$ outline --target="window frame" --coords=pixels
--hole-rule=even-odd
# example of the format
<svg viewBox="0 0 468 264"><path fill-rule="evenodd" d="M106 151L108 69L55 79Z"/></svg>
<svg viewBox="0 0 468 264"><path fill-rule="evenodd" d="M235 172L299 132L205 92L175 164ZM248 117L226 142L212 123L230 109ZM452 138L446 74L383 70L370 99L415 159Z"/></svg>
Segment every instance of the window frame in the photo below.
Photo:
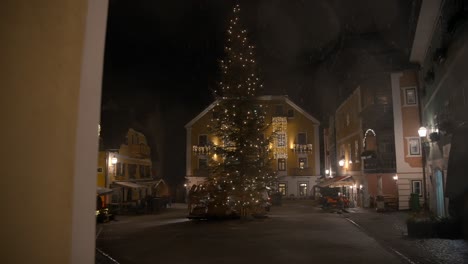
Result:
<svg viewBox="0 0 468 264"><path fill-rule="evenodd" d="M277 185L278 191L278 192L282 194L282 196L287 196L288 194L288 186L287 182L278 182L278 187ZM280 185L283 185L284 189L284 193L280 191L282 190L281 189Z"/></svg>
<svg viewBox="0 0 468 264"><path fill-rule="evenodd" d="M298 197L308 197L309 193L308 191L309 183L307 182L298 182ZM301 185L305 184L303 185L305 185L305 195L301 195Z"/></svg>
<svg viewBox="0 0 468 264"><path fill-rule="evenodd" d="M406 137L407 146L407 150L408 152L407 157L419 157L422 155L421 150L421 141L419 137ZM417 149L419 151L415 152L412 149L413 144L412 146L411 142L413 141L417 141L417 145L416 143Z"/></svg>
<svg viewBox="0 0 468 264"><path fill-rule="evenodd" d="M401 89L403 89L404 99L404 106L417 106L418 104L418 96L416 87L405 87ZM414 95L411 101L408 95L409 90L414 92Z"/></svg>
<svg viewBox="0 0 468 264"><path fill-rule="evenodd" d="M418 193L418 196L422 198L423 190L422 180L412 180L411 183L411 189L412 193ZM419 193L414 191L417 189L415 187L416 183L419 184Z"/></svg>
<svg viewBox="0 0 468 264"><path fill-rule="evenodd" d="M298 157L298 166L300 169L304 169L308 168L308 161L307 157ZM305 161L304 162L304 167L301 167L301 160Z"/></svg>
<svg viewBox="0 0 468 264"><path fill-rule="evenodd" d="M208 144L208 135L206 134L199 134L198 139L198 146L207 146ZM205 144L203 145L201 144L203 140L200 139L205 138Z"/></svg>
<svg viewBox="0 0 468 264"><path fill-rule="evenodd" d="M277 147L286 147L286 133L284 132L277 132Z"/></svg>
<svg viewBox="0 0 468 264"><path fill-rule="evenodd" d="M277 167L278 171L285 171L287 170L287 166L286 159L284 158L278 158L277 161ZM284 165L285 166L280 166L280 165Z"/></svg>
<svg viewBox="0 0 468 264"><path fill-rule="evenodd" d="M297 135L297 144L304 145L308 144L307 143L307 132L298 132ZM303 134L304 136L304 141L302 144L300 139L301 138L300 135Z"/></svg>
<svg viewBox="0 0 468 264"><path fill-rule="evenodd" d="M198 164L197 162L198 169L202 170L203 169L208 169L208 159L205 157L199 157L198 160ZM205 166L201 166L201 161L204 160L206 165Z"/></svg>

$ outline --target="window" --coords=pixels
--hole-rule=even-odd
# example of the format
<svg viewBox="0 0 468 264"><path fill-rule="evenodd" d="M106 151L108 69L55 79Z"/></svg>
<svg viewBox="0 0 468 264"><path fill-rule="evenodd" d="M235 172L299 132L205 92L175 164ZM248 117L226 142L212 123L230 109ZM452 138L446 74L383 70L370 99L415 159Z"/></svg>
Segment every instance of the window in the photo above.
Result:
<svg viewBox="0 0 468 264"><path fill-rule="evenodd" d="M417 103L416 93L416 89L414 88L406 88L405 91L405 104L408 105L416 105Z"/></svg>
<svg viewBox="0 0 468 264"><path fill-rule="evenodd" d="M116 176L124 176L124 171L123 164L119 162L119 163L116 164Z"/></svg>
<svg viewBox="0 0 468 264"><path fill-rule="evenodd" d="M207 146L208 144L207 135L199 135L199 140L198 145L201 146Z"/></svg>
<svg viewBox="0 0 468 264"><path fill-rule="evenodd" d="M307 196L308 184L309 183L299 183L299 195L300 197L304 197Z"/></svg>
<svg viewBox="0 0 468 264"><path fill-rule="evenodd" d="M151 177L151 167L149 166L144 166L146 167L145 172L146 172L145 176L147 177Z"/></svg>
<svg viewBox="0 0 468 264"><path fill-rule="evenodd" d="M303 157L302 157L298 159L299 163L299 168L302 169L306 168L307 166L307 158Z"/></svg>
<svg viewBox="0 0 468 264"><path fill-rule="evenodd" d="M284 196L288 195L287 194L287 183L278 183L278 192L282 194Z"/></svg>
<svg viewBox="0 0 468 264"><path fill-rule="evenodd" d="M284 158L279 158L278 161L278 171L285 171L286 169L286 159Z"/></svg>
<svg viewBox="0 0 468 264"><path fill-rule="evenodd" d="M137 165L135 164L130 164L126 165L128 166L128 174L129 178L134 178L136 177Z"/></svg>
<svg viewBox="0 0 468 264"><path fill-rule="evenodd" d="M348 143L348 148L347 146L349 155L348 163L350 160L352 164L353 157L352 159L352 153L353 153L352 151L352 147L350 143Z"/></svg>
<svg viewBox="0 0 468 264"><path fill-rule="evenodd" d="M276 105L275 108L275 116L283 116L283 105Z"/></svg>
<svg viewBox="0 0 468 264"><path fill-rule="evenodd" d="M287 113L287 117L289 118L293 118L294 116L294 110L293 109L289 109Z"/></svg>
<svg viewBox="0 0 468 264"><path fill-rule="evenodd" d="M350 117L348 112L346 115L346 125L349 126L350 122Z"/></svg>
<svg viewBox="0 0 468 264"><path fill-rule="evenodd" d="M139 170L140 178L142 178L146 177L146 170L145 166L141 165L139 165Z"/></svg>
<svg viewBox="0 0 468 264"><path fill-rule="evenodd" d="M407 138L408 147L409 151L408 150L409 156L417 156L421 155L420 148L420 139L416 137L411 137L413 138Z"/></svg>
<svg viewBox="0 0 468 264"><path fill-rule="evenodd" d="M279 132L277 135L278 138L277 147L285 147L286 145L286 134L283 132Z"/></svg>
<svg viewBox="0 0 468 264"><path fill-rule="evenodd" d="M306 145L306 133L298 133L298 144L302 145Z"/></svg>
<svg viewBox="0 0 468 264"><path fill-rule="evenodd" d="M413 180L412 183L412 193L416 193L420 196L422 196L422 181L418 180Z"/></svg>
<svg viewBox="0 0 468 264"><path fill-rule="evenodd" d="M355 140L355 147L354 151L355 159L355 163L359 163L360 162L358 152L359 154L359 145L358 140Z"/></svg>
<svg viewBox="0 0 468 264"><path fill-rule="evenodd" d="M208 166L207 159L205 158L200 158L198 161L198 168L201 169L206 169Z"/></svg>

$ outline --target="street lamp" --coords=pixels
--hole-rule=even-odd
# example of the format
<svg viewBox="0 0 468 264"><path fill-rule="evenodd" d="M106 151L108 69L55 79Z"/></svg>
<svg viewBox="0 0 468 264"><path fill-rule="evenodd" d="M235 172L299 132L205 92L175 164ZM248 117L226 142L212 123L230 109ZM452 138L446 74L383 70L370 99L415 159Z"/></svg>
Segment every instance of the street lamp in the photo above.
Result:
<svg viewBox="0 0 468 264"><path fill-rule="evenodd" d="M426 184L426 175L425 171L426 163L426 159L425 146L427 133L427 129L423 126L418 129L418 133L421 140L421 144L422 158L422 164L423 184L423 200L424 202L423 207L425 211L427 208L427 193L426 189L427 185Z"/></svg>

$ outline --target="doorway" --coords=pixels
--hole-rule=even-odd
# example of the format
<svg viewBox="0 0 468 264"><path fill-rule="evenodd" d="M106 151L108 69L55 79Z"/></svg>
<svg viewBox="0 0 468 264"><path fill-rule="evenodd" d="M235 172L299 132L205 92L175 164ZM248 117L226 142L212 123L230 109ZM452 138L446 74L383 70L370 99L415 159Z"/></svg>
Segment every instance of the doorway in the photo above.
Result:
<svg viewBox="0 0 468 264"><path fill-rule="evenodd" d="M435 200L436 206L436 210L437 216L441 217L445 217L445 207L444 188L443 173L439 170L435 170L434 176L435 178L435 196L436 202Z"/></svg>

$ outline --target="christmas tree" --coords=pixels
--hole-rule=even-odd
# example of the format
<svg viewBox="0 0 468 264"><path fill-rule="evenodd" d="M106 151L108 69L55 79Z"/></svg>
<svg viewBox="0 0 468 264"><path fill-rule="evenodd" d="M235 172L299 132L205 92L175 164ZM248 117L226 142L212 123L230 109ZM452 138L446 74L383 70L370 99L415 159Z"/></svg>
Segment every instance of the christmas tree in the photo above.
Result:
<svg viewBox="0 0 468 264"><path fill-rule="evenodd" d="M211 128L212 134L218 138L221 143L214 147L215 156L209 164L210 172L208 179L208 190L213 206L219 208L225 208L230 205L237 209L242 216L256 213L261 207L264 198L262 195L276 178L270 166L269 144L271 139L263 135L268 126L265 119L266 113L266 108L257 97L261 91L262 85L258 77L256 62L254 56L254 47L247 42L247 31L241 27L239 15L240 9L238 4L233 9L232 17L229 22L225 50L225 58L220 61L221 77L218 88L215 94L217 104L213 109L213 118Z"/></svg>

